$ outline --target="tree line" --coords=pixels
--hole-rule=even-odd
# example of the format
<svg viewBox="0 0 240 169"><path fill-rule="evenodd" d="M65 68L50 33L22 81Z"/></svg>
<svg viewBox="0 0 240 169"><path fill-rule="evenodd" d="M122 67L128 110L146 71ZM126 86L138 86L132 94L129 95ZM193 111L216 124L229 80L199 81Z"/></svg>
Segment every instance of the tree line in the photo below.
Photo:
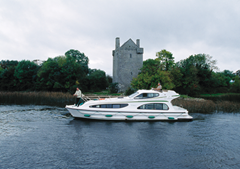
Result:
<svg viewBox="0 0 240 169"><path fill-rule="evenodd" d="M89 59L84 53L71 49L62 56L58 56L54 58L48 58L48 60L39 65L29 60L15 61L0 61L0 91L60 91L73 93L78 86L83 92L92 92L104 90L108 88L111 93L118 91L117 84L112 82L112 78L103 71L98 69L91 69L88 67ZM166 50L162 50L156 53L156 59L149 59L143 62L143 66L138 76L132 80L131 85L130 92L139 89L150 89L157 86L157 82L161 82L163 89L175 90L177 93L193 96L206 93L220 93L233 92L240 93L240 81L239 77L229 70L225 70L221 72L217 72L216 60L213 60L211 56L204 54L200 54L192 55L185 59L175 63L172 53ZM230 83L232 79L235 83Z"/></svg>
<svg viewBox="0 0 240 169"><path fill-rule="evenodd" d="M201 94L207 93L211 94L216 93L220 93L235 92L240 93L240 81L239 77L229 70L225 70L221 72L216 72L218 69L216 65L216 60L213 60L211 56L204 54L200 54L192 55L185 59L175 63L172 53L166 50L162 50L156 53L156 59L149 59L143 62L143 66L138 76L132 80L131 85L133 89L149 89L157 86L157 84L159 81L164 89L171 89L181 94L187 94L185 95L195 96ZM232 79L235 83L230 83Z"/></svg>
<svg viewBox="0 0 240 169"><path fill-rule="evenodd" d="M85 92L92 91L98 91L105 90L111 82L111 77L106 75L104 71L97 69L91 69L88 67L89 59L85 54L80 52L77 50L70 49L72 50L67 51L64 56L60 56L53 58L48 58L48 60L39 65L33 62L28 60L16 61L8 61L10 60L0 62L0 91L51 91L74 92L78 86L81 90Z"/></svg>

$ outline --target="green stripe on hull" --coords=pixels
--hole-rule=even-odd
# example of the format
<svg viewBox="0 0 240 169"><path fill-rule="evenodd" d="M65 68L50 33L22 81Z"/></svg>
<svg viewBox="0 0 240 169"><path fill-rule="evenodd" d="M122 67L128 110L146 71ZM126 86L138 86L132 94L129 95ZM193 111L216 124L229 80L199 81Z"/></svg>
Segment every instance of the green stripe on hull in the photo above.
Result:
<svg viewBox="0 0 240 169"><path fill-rule="evenodd" d="M152 119L156 117L154 116L148 116L148 118Z"/></svg>
<svg viewBox="0 0 240 169"><path fill-rule="evenodd" d="M114 115L104 115L107 117L112 117Z"/></svg>

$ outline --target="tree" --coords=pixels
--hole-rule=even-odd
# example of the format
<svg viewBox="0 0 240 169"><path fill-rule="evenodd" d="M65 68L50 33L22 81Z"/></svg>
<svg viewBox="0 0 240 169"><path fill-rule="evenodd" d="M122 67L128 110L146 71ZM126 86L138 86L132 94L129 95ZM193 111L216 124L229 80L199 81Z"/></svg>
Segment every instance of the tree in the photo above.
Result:
<svg viewBox="0 0 240 169"><path fill-rule="evenodd" d="M93 91L97 91L104 90L106 89L108 85L106 75L104 71L95 69L91 69L89 72L89 73L86 79L88 80L88 90Z"/></svg>
<svg viewBox="0 0 240 169"><path fill-rule="evenodd" d="M16 88L15 83L14 85L15 79L14 75L15 69L16 66L11 66L9 67L8 67L4 69L1 70L0 77L0 90L5 91L14 91Z"/></svg>
<svg viewBox="0 0 240 169"><path fill-rule="evenodd" d="M118 83L111 83L108 88L108 92L111 93L118 93L119 90Z"/></svg>
<svg viewBox="0 0 240 169"><path fill-rule="evenodd" d="M68 60L73 60L77 63L81 65L83 68L83 72L84 70L87 74L88 72L88 66L89 60L87 56L85 56L85 54L80 52L77 50L72 49L68 51L65 53L65 57L66 56Z"/></svg>
<svg viewBox="0 0 240 169"><path fill-rule="evenodd" d="M148 72L144 73L140 73L137 77L138 78L134 78L131 83L131 86L136 89L149 89L154 88L156 87L158 82L160 81L163 89L173 89L175 87L172 81L170 73L166 71L161 71L159 68L154 75Z"/></svg>
<svg viewBox="0 0 240 169"><path fill-rule="evenodd" d="M41 68L39 70L37 74L38 78L38 83L37 88L38 90L51 91L54 89L55 82L58 82L59 84L58 80L61 79L61 74L60 70L61 70L57 62L57 59L54 59L50 58L45 62L43 63Z"/></svg>
<svg viewBox="0 0 240 169"><path fill-rule="evenodd" d="M159 61L153 59L149 59L145 61L143 61L143 67L141 69L141 73L146 73L148 72L152 74L155 74L160 67Z"/></svg>
<svg viewBox="0 0 240 169"><path fill-rule="evenodd" d="M181 72L180 68L176 67L173 67L170 72L171 76L170 78L171 78L174 85L175 86L174 89L178 91L178 87L179 89L182 85L182 80L183 74Z"/></svg>
<svg viewBox="0 0 240 169"><path fill-rule="evenodd" d="M162 62L159 62L159 59L149 59L143 62L143 66L141 69L141 71L137 77L132 80L131 85L134 89L146 89L155 88L157 85L159 81L164 89L173 89L175 86L171 78L172 77L174 77L171 75L169 70L167 71L162 69L163 67ZM166 51L164 49L162 53L169 53ZM167 69L169 69L171 64L168 64Z"/></svg>
<svg viewBox="0 0 240 169"><path fill-rule="evenodd" d="M187 58L176 63L176 67L180 68L182 74L183 74L181 82L183 86L178 88L180 91L177 92L188 94L191 95L196 95L202 93L211 91L212 90L208 90L212 87L212 70L218 68L215 66L216 62L215 60L211 60L212 58L211 56L204 54L198 54L196 55L192 55Z"/></svg>
<svg viewBox="0 0 240 169"><path fill-rule="evenodd" d="M234 82L231 86L231 91L235 92L240 93L240 78L238 75L234 77L235 81Z"/></svg>
<svg viewBox="0 0 240 169"><path fill-rule="evenodd" d="M10 60L12 61L7 60L4 60L0 61L0 90L9 91L13 91L16 89L15 80L16 82L14 75L15 69L18 64L18 61L16 61Z"/></svg>
<svg viewBox="0 0 240 169"><path fill-rule="evenodd" d="M18 61L12 60L11 61L7 60L5 60L7 61L3 60L1 61L0 62L0 66L2 69L6 69L12 66L14 66L14 67L18 65Z"/></svg>
<svg viewBox="0 0 240 169"><path fill-rule="evenodd" d="M106 76L108 87L112 82L112 77L109 75Z"/></svg>
<svg viewBox="0 0 240 169"><path fill-rule="evenodd" d="M33 62L32 62L28 60L22 60L24 61L20 61L16 67L14 74L14 76L16 79L15 85L19 86L18 87L18 90L33 90L35 85L35 83L37 79L36 75L38 70L39 66Z"/></svg>
<svg viewBox="0 0 240 169"><path fill-rule="evenodd" d="M155 60L159 61L162 68L162 70L166 70L167 71L171 69L174 64L174 57L173 57L171 52L167 51L164 49L165 50L161 50L161 51L156 53L157 59Z"/></svg>

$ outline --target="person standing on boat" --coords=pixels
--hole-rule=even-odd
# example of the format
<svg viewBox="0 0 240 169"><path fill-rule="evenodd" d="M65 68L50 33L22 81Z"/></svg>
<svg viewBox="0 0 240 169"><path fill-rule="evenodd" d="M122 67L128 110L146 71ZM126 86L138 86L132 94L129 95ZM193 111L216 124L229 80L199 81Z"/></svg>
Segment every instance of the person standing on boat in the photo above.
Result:
<svg viewBox="0 0 240 169"><path fill-rule="evenodd" d="M159 81L158 83L158 87L157 88L153 88L153 90L156 90L162 92L162 87Z"/></svg>
<svg viewBox="0 0 240 169"><path fill-rule="evenodd" d="M158 84L157 91L158 89L161 93L162 91L162 87L159 81Z"/></svg>
<svg viewBox="0 0 240 169"><path fill-rule="evenodd" d="M76 106L79 106L80 103L84 103L84 100L81 98L84 96L79 88L76 88L76 92L72 95L75 96L76 96Z"/></svg>

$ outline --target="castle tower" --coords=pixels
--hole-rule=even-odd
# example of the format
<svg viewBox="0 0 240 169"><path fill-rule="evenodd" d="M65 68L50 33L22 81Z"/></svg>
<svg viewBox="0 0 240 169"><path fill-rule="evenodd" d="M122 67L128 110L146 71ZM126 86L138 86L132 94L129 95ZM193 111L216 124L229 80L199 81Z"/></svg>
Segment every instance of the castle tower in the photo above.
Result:
<svg viewBox="0 0 240 169"><path fill-rule="evenodd" d="M115 49L112 54L113 56L113 83L118 83L119 85L120 91L123 92L129 87L133 78L137 77L138 73L140 72L140 68L142 68L143 64L143 48L140 48L140 40L138 39L136 40L136 44L130 39L121 46L120 45L120 40L117 36L115 43Z"/></svg>

